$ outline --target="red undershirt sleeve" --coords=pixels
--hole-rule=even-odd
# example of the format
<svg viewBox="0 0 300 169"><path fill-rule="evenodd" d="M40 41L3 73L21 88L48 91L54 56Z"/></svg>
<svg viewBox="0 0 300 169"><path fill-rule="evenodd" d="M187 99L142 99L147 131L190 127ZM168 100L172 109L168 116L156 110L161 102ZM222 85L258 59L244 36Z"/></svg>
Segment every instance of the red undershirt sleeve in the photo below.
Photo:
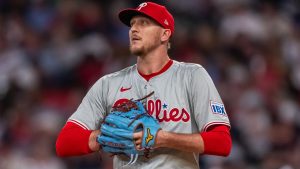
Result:
<svg viewBox="0 0 300 169"><path fill-rule="evenodd" d="M89 147L88 142L89 144L89 137L92 131L93 130L87 130L72 122L67 122L60 132L56 141L56 152L58 156L62 157L75 156L87 154L92 152Z"/></svg>
<svg viewBox="0 0 300 169"><path fill-rule="evenodd" d="M229 127L225 125L214 125L216 126L212 126L206 131L199 134L203 137L202 138L204 143L204 153L202 154L216 155L223 156L227 156L230 154L232 143L230 134L229 129Z"/></svg>
<svg viewBox="0 0 300 169"><path fill-rule="evenodd" d="M92 152L88 145L89 139L90 133L91 135L92 130L87 130L72 122L67 122L59 134L56 143L56 151L58 156L62 157L82 155L87 154ZM222 125L217 125L215 126L211 126L207 131L200 133L203 139L204 145L204 154L227 156L229 155L231 148L231 138L228 126Z"/></svg>

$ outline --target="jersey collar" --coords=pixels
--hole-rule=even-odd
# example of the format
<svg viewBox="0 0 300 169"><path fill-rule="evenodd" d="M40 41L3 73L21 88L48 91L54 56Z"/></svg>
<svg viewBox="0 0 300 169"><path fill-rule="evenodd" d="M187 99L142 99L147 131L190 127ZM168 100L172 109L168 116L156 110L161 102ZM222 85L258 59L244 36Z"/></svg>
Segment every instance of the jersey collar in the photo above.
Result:
<svg viewBox="0 0 300 169"><path fill-rule="evenodd" d="M138 70L138 73L147 81L148 81L152 78L163 73L169 69L173 63L173 60L170 59L167 63L160 71L153 73L147 75L142 73Z"/></svg>

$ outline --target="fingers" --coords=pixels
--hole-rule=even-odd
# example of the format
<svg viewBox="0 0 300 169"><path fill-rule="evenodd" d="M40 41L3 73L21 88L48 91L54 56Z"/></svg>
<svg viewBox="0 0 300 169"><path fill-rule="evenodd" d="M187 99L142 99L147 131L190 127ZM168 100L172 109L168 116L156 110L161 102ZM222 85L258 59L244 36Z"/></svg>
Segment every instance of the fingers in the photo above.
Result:
<svg viewBox="0 0 300 169"><path fill-rule="evenodd" d="M144 132L141 131L133 133L133 139L138 140L136 139L141 139L143 135L143 133Z"/></svg>
<svg viewBox="0 0 300 169"><path fill-rule="evenodd" d="M135 144L137 150L141 150L142 148L142 140L143 132L141 131L139 132L137 132L133 134L133 137Z"/></svg>
<svg viewBox="0 0 300 169"><path fill-rule="evenodd" d="M142 150L142 148L141 144L137 145L136 146L137 151L138 150Z"/></svg>
<svg viewBox="0 0 300 169"><path fill-rule="evenodd" d="M135 139L135 145L137 150L141 150L142 148L141 143L142 145L142 140L141 139L137 139L136 141Z"/></svg>
<svg viewBox="0 0 300 169"><path fill-rule="evenodd" d="M142 140L140 139L136 140L135 141L136 146L137 145L142 143Z"/></svg>

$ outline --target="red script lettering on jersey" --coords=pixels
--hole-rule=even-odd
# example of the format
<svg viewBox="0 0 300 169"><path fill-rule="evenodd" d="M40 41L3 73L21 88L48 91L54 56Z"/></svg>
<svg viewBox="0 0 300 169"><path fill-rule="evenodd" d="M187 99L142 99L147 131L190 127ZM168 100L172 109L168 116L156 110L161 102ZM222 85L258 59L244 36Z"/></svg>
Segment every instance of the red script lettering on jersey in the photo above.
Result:
<svg viewBox="0 0 300 169"><path fill-rule="evenodd" d="M148 113L153 116L154 114L155 116L155 117L159 122L163 122L163 121L167 122L172 121L177 122L182 120L183 122L187 122L190 120L190 116L188 112L183 108L182 107L181 111L177 108L172 108L169 113L166 108L162 110L162 107L161 100L159 99L154 101L153 100L149 100L147 106ZM160 115L162 112L163 116L161 118Z"/></svg>

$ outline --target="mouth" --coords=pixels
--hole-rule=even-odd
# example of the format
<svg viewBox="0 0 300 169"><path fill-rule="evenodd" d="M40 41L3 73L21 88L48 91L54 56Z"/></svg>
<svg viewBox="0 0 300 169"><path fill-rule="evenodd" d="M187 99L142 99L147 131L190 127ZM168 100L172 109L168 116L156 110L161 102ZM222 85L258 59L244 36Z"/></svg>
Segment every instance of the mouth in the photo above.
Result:
<svg viewBox="0 0 300 169"><path fill-rule="evenodd" d="M134 35L131 37L131 41L134 42L141 40L142 38L138 36Z"/></svg>

